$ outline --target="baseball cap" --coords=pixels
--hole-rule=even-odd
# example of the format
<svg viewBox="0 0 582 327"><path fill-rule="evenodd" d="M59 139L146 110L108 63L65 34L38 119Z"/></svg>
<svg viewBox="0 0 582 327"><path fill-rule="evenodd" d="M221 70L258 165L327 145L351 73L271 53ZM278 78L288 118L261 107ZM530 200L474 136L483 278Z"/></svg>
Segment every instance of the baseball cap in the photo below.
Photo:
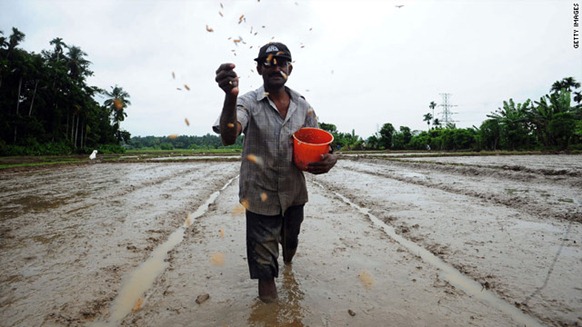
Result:
<svg viewBox="0 0 582 327"><path fill-rule="evenodd" d="M253 60L257 61L257 62L263 59L268 57L270 55L276 57L285 58L289 60L292 60L291 54L289 50L285 44L277 42L270 42L261 47L259 51L258 57Z"/></svg>

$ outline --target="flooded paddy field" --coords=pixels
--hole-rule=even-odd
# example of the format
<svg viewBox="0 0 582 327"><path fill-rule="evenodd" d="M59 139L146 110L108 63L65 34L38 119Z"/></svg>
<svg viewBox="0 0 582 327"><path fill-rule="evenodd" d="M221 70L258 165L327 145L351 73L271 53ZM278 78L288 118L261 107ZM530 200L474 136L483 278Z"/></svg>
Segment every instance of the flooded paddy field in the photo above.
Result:
<svg viewBox="0 0 582 327"><path fill-rule="evenodd" d="M244 209L238 203L238 162L230 160L173 162L107 163L0 171L0 326L582 326L582 155L489 156L384 158L360 155L343 157L329 174L315 176L306 174L310 193L297 255L292 266L285 266L280 258L279 301L266 305L257 299L257 282L249 280L246 262Z"/></svg>

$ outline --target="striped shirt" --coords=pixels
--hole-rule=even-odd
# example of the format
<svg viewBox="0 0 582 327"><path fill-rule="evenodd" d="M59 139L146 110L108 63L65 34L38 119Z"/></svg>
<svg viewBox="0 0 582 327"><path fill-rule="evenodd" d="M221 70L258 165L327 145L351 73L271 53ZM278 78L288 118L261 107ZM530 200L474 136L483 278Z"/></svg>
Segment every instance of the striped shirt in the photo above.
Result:
<svg viewBox="0 0 582 327"><path fill-rule="evenodd" d="M244 140L239 186L239 200L249 211L264 215L278 215L283 213L291 206L305 204L308 200L305 178L302 172L293 164L293 143L292 134L303 127L317 127L317 119L315 113L307 101L298 93L286 87L291 99L286 117L281 117L274 103L270 100L262 87L241 96L237 98L237 120L241 123ZM219 127L215 123L214 130L219 133Z"/></svg>

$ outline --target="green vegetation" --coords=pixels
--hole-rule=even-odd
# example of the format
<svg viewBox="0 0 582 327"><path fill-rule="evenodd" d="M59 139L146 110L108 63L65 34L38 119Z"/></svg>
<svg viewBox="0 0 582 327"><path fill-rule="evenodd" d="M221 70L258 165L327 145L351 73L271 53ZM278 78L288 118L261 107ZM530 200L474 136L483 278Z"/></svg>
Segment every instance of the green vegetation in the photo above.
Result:
<svg viewBox="0 0 582 327"><path fill-rule="evenodd" d="M82 155L96 149L102 154L124 153L128 151L186 151L190 154L194 153L241 152L243 137L239 137L233 146L224 147L217 135L162 137L153 136L131 137L130 133L121 128L121 124L127 117L126 108L131 105L130 95L116 84L108 91L86 84L86 78L93 75L85 53L79 47L67 44L60 38L53 39L50 44L53 48L38 54L21 49L17 46L24 40L25 34L14 28L8 38L0 30L0 125L0 156ZM428 106L431 111L418 118L427 123L426 131L412 131L409 127L401 126L397 129L389 122L383 124L378 132L364 140L353 129L350 133L340 132L334 124L320 122L320 127L334 134L334 148L343 150L390 151L407 150L473 151L582 151L582 95L579 89L581 85L570 76L552 84L549 94L541 96L539 101L526 100L522 103L515 103L513 98L503 102L503 107L496 110L478 127L458 128L453 124L444 126L435 117L434 110L437 105L433 100ZM101 105L94 99L99 94L106 98ZM82 156L81 163L87 160Z"/></svg>
<svg viewBox="0 0 582 327"><path fill-rule="evenodd" d="M542 96L539 101L527 100L523 103L515 103L513 98L503 102L503 107L490 114L480 127L466 128L457 128L452 124L443 127L433 114L436 103L431 101L429 108L433 111L423 115L422 120L427 123L427 131L411 131L407 126L401 126L397 131L391 123L385 123L377 133L364 141L358 135L338 132L336 126L332 124L322 123L320 127L334 134L334 146L346 150L419 150L460 151L464 150L479 151L582 151L582 94L577 90L581 85L570 76L553 84L548 95Z"/></svg>
<svg viewBox="0 0 582 327"><path fill-rule="evenodd" d="M239 153L242 148L243 136L239 136L234 144L229 146L223 146L219 135L207 134L203 136L187 136L183 135L174 137L158 137L154 136L138 137L132 137L127 148L132 149L170 150L179 149L189 149L195 152L208 152L212 150L214 152L230 152L234 149L238 149Z"/></svg>
<svg viewBox="0 0 582 327"><path fill-rule="evenodd" d="M5 156L85 153L95 148L103 152L112 151L121 153L124 149L119 142L129 141L131 135L120 128L120 124L127 115L124 109L130 104L129 95L116 85L110 93L86 83L86 78L94 74L89 68L90 64L81 48L73 45L68 45L60 38L53 39L50 43L53 49L43 50L41 54L26 51L18 47L26 35L14 27L8 39L0 30L0 109L0 155ZM100 94L111 97L101 105L93 98Z"/></svg>

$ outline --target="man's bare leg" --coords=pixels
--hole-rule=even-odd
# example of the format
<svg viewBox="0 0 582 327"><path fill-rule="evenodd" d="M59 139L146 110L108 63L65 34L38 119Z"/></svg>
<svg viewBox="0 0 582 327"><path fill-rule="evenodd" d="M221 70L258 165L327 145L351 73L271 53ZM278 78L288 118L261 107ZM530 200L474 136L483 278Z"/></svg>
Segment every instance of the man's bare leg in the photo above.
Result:
<svg viewBox="0 0 582 327"><path fill-rule="evenodd" d="M258 286L258 291L260 300L266 303L274 302L277 298L278 297L277 292L277 290L274 278L269 278L271 279L259 279Z"/></svg>

